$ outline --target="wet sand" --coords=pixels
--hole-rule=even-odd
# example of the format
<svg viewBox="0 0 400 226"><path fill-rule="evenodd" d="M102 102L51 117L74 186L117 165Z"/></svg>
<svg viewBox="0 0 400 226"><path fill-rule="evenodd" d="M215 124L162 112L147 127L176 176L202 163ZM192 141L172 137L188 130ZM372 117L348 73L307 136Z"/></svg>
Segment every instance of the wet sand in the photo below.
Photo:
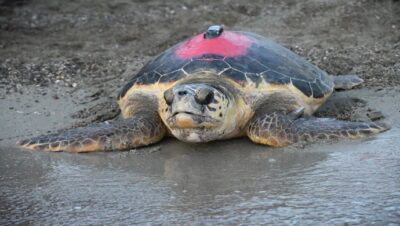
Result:
<svg viewBox="0 0 400 226"><path fill-rule="evenodd" d="M313 144L276 149L254 144L245 138L197 145L183 143L169 138L158 144L145 148L123 152L82 154L31 152L18 149L13 146L16 137L1 140L0 184L1 196L1 224L26 224L129 224L133 223L146 224L239 224L327 224L331 225L356 224L385 225L398 223L400 215L400 156L398 152L400 129L399 117L400 99L398 90L372 92L368 89L338 93L327 106L335 104L335 100L341 101L345 98L368 97L368 104L379 107L387 116L385 120L394 126L390 131L364 140ZM10 112L1 116L9 123L3 126L2 137L12 134L13 128L23 128L53 117L61 119L36 130L29 128L15 132L17 137L21 134L33 135L64 127L61 120L68 115L68 110L57 116L31 113L24 114ZM50 107L30 107L31 112L52 112Z"/></svg>
<svg viewBox="0 0 400 226"><path fill-rule="evenodd" d="M101 1L92 4L73 2L62 4L56 1L3 1L0 7L0 224L80 224L149 224L153 223L176 224L232 224L355 225L395 225L400 223L400 121L400 32L400 7L398 1L309 1L301 3L279 1L225 4L212 2L200 3L188 1L184 3ZM357 74L366 80L364 85L354 90L336 93L316 115L361 121L376 119L371 115L382 113L383 120L392 126L392 130L364 140L300 145L276 149L254 144L245 138L204 144L186 144L170 138L150 147L125 152L82 154L32 152L17 149L14 144L19 139L117 117L119 112L115 103L116 90L150 58L171 45L205 29L210 23L223 23L227 29L252 31L270 37L293 50L332 74Z"/></svg>

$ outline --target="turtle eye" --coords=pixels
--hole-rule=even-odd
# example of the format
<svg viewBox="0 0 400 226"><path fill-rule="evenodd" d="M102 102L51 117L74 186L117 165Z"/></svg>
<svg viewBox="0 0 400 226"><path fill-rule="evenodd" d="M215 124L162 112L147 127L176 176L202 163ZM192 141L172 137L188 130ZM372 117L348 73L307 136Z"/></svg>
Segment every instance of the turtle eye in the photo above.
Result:
<svg viewBox="0 0 400 226"><path fill-rule="evenodd" d="M196 91L195 98L196 102L202 105L206 105L210 103L211 103L212 99L213 101L214 94L212 90L208 88L201 88Z"/></svg>
<svg viewBox="0 0 400 226"><path fill-rule="evenodd" d="M174 99L174 95L172 90L170 89L164 92L164 98L167 104L170 105L171 105Z"/></svg>

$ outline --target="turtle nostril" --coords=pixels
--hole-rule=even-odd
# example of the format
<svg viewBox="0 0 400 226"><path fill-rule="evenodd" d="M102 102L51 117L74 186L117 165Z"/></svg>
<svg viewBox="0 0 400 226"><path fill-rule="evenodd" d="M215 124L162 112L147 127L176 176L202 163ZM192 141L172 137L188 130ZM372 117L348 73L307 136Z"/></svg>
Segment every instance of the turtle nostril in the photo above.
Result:
<svg viewBox="0 0 400 226"><path fill-rule="evenodd" d="M212 90L207 88L203 88L196 91L196 93L195 98L196 102L200 104L205 105L209 104L213 100L214 94Z"/></svg>
<svg viewBox="0 0 400 226"><path fill-rule="evenodd" d="M183 96L187 94L187 91L183 90L179 91L178 90L178 95Z"/></svg>
<svg viewBox="0 0 400 226"><path fill-rule="evenodd" d="M164 98L167 104L170 105L171 105L174 99L174 95L171 89L170 89L164 92Z"/></svg>

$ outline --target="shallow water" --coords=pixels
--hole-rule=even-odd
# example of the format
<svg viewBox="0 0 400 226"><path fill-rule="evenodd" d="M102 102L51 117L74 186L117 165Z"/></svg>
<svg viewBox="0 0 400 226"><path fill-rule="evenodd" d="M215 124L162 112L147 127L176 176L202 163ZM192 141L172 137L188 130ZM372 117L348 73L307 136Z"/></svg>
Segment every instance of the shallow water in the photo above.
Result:
<svg viewBox="0 0 400 226"><path fill-rule="evenodd" d="M9 223L16 224L129 224L133 223L204 224L235 224L239 223L252 224L262 223L299 225L310 224L327 224L331 225L356 224L382 225L400 222L400 158L396 136L400 131L395 129L374 139L331 144L319 144L309 145L304 148L272 149L252 144L244 139L201 145L184 144L174 140L167 140L163 145L124 153L71 154L34 153L2 147L0 164L1 178L1 224Z"/></svg>

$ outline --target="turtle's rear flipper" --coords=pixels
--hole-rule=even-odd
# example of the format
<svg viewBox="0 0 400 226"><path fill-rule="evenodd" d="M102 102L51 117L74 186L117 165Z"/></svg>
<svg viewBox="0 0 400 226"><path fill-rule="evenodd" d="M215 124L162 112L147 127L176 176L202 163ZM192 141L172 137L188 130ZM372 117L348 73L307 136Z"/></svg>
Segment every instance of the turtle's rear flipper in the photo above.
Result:
<svg viewBox="0 0 400 226"><path fill-rule="evenodd" d="M75 152L89 152L100 151L123 150L125 149L148 145L156 142L162 139L165 133L165 128L164 126L158 117L151 117L150 114L129 119L109 122L98 123L90 125L86 127L76 128L63 131L62 132L48 135L44 135L25 140L19 141L18 144L22 147L34 150L52 151L56 152L60 151Z"/></svg>
<svg viewBox="0 0 400 226"><path fill-rule="evenodd" d="M390 128L388 125L381 123L368 123L343 121L326 118L303 118L293 119L293 117L276 113L273 113L253 118L249 124L247 134L251 140L257 143L266 144L271 146L280 147L301 141L330 140L334 140L346 138L355 139L365 137L369 135L374 134L388 130Z"/></svg>
<svg viewBox="0 0 400 226"><path fill-rule="evenodd" d="M365 81L356 75L336 75L338 76L333 76L334 80L335 87L334 88L338 90L347 90L359 85Z"/></svg>

